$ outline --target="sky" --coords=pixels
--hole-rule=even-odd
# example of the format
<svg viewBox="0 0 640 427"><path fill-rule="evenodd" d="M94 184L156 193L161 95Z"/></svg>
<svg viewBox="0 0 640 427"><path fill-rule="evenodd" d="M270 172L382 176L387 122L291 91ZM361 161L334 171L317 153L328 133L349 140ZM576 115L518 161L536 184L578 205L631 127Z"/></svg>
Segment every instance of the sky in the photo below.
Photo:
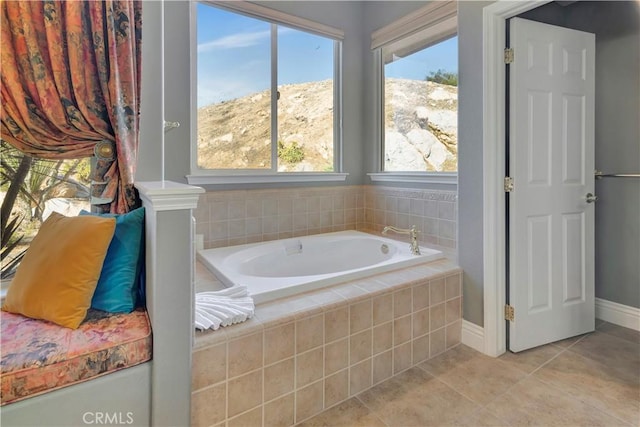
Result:
<svg viewBox="0 0 640 427"><path fill-rule="evenodd" d="M269 89L270 85L270 23L199 3L197 9L197 39L198 107L233 99ZM326 80L333 77L333 62L334 42L327 38L278 25L278 85ZM457 37L431 48L406 57L385 67L386 77L406 78L423 80L430 70L457 70Z"/></svg>

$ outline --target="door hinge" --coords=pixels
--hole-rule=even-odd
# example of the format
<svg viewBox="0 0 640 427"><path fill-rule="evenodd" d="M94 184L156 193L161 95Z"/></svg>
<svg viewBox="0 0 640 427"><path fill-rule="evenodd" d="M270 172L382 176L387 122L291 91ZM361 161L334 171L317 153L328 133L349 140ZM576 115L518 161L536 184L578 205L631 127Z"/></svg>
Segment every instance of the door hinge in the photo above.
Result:
<svg viewBox="0 0 640 427"><path fill-rule="evenodd" d="M509 305L505 305L505 310L504 308L505 314L504 312L505 317L505 321L506 320L513 322L515 318L515 312L514 307Z"/></svg>
<svg viewBox="0 0 640 427"><path fill-rule="evenodd" d="M514 181L512 177L507 176L507 177L504 178L504 191L508 193L512 192L514 189Z"/></svg>
<svg viewBox="0 0 640 427"><path fill-rule="evenodd" d="M513 48L505 48L504 51L504 60L505 64L509 64L513 63L514 59L514 52Z"/></svg>

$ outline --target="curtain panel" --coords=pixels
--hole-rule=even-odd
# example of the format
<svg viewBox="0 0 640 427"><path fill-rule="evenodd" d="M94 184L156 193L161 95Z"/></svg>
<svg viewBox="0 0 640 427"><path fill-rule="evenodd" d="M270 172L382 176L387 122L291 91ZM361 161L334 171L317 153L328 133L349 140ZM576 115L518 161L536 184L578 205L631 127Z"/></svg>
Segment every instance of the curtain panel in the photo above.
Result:
<svg viewBox="0 0 640 427"><path fill-rule="evenodd" d="M98 160L93 179L104 184L99 198L111 200L109 210L114 213L124 213L133 208L136 202L133 184L137 158L140 96L141 56L141 1L129 0L83 1L2 1L1 32L1 138L29 156L53 159L70 159L93 156L95 145L102 141L108 141L115 145L115 156L111 159Z"/></svg>

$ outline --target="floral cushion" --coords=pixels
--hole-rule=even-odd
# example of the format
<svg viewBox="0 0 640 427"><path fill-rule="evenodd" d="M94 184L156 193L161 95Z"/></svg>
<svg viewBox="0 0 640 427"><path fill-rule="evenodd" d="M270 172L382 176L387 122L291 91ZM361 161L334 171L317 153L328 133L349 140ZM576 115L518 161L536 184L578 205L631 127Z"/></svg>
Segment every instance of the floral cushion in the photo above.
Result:
<svg viewBox="0 0 640 427"><path fill-rule="evenodd" d="M151 329L146 311L139 309L127 314L110 314L90 309L87 318L76 330L62 327L46 321L36 320L6 312L0 312L1 327L0 338L1 358L0 362L1 374L0 405L4 404L84 381L148 361L152 355L152 338Z"/></svg>

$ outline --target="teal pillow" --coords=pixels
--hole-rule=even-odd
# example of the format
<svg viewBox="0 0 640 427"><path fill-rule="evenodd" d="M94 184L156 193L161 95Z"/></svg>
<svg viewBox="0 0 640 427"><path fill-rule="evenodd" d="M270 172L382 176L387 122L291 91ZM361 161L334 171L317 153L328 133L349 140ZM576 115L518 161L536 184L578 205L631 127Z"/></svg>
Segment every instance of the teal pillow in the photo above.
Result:
<svg viewBox="0 0 640 427"><path fill-rule="evenodd" d="M104 217L116 217L116 225L114 234L106 254L102 269L91 303L91 308L114 313L128 313L134 310L138 297L138 284L141 271L142 261L141 257L143 242L144 206L125 214L93 214L82 210L80 215L96 215Z"/></svg>

